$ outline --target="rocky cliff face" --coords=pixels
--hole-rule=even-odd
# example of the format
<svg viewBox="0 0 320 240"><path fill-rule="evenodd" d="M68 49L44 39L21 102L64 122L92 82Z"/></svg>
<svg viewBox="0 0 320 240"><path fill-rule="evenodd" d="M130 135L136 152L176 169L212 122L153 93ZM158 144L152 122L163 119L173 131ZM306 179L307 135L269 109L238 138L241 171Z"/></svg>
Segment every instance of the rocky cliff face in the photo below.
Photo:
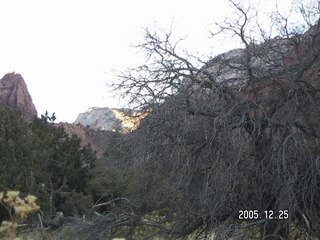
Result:
<svg viewBox="0 0 320 240"><path fill-rule="evenodd" d="M271 78L274 76L281 75L282 73L290 68L298 67L303 64L302 62L317 60L320 46L320 24L312 27L303 34L294 36L290 38L283 38L279 37L267 40L260 44L253 44L248 47L248 49L234 49L219 55L210 60L202 69L210 74L217 82L225 84L225 86L233 86L246 84L249 79L258 81L263 78Z"/></svg>
<svg viewBox="0 0 320 240"><path fill-rule="evenodd" d="M113 113L112 109L105 107L106 108L91 107L93 108L89 108L86 112L82 113L80 113L74 123L77 124L81 124L92 128L110 131L114 129L119 129L121 126L121 121L118 119L116 117Z"/></svg>
<svg viewBox="0 0 320 240"><path fill-rule="evenodd" d="M80 113L74 123L77 124L81 124L87 126L91 128L103 130L108 131L120 130L125 132L133 130L137 128L140 120L144 116L140 116L138 112L131 110L124 110L108 108L107 107L103 108L94 107L88 109L85 113Z"/></svg>
<svg viewBox="0 0 320 240"><path fill-rule="evenodd" d="M37 115L37 112L35 106L29 93L25 82L21 75L14 72L13 73L9 73L4 76L0 81L0 100L2 105L7 107L20 109L23 114L28 118L32 118Z"/></svg>
<svg viewBox="0 0 320 240"><path fill-rule="evenodd" d="M248 81L250 77L254 77L256 79L263 77L269 77L278 74L283 68L283 59L289 58L294 46L290 44L288 39L272 39L267 42L257 45L251 47L250 50L242 49L234 49L219 55L209 61L202 69L207 70L210 74L217 82L225 84L227 86L232 86L244 84ZM250 68L250 73L252 76L248 76L248 70Z"/></svg>
<svg viewBox="0 0 320 240"><path fill-rule="evenodd" d="M82 147L88 144L97 152L97 156L101 157L105 151L111 140L115 130L123 132L128 132L133 130L137 128L141 119L146 115L139 115L139 113L131 110L123 110L107 108L108 107L102 108L94 107L89 109L85 112L79 114L76 120L73 124L67 123L59 123L54 126L63 127L70 136L74 134L78 136L81 140Z"/></svg>

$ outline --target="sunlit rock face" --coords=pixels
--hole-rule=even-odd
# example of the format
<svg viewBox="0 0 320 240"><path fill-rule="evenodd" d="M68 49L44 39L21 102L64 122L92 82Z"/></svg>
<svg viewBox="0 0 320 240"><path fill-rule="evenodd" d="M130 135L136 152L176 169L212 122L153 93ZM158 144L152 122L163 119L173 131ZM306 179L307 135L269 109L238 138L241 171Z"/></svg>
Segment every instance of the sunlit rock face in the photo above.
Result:
<svg viewBox="0 0 320 240"><path fill-rule="evenodd" d="M9 73L4 76L0 81L0 99L2 106L13 108L19 108L23 114L28 118L32 118L38 115L34 104L27 88L27 86L23 78L20 74L14 73Z"/></svg>
<svg viewBox="0 0 320 240"><path fill-rule="evenodd" d="M74 123L77 124L79 123L85 126L98 129L109 131L112 131L113 129L117 129L121 128L121 121L117 118L116 117L112 110L112 109L105 107L106 108L91 107L93 108L89 108L86 112L82 113L80 113Z"/></svg>
<svg viewBox="0 0 320 240"><path fill-rule="evenodd" d="M139 116L139 112L131 110L113 109L105 107L105 108L92 107L85 112L79 114L74 124L81 124L88 127L107 131L112 131L119 130L125 132L134 130L138 127L140 119L144 116Z"/></svg>

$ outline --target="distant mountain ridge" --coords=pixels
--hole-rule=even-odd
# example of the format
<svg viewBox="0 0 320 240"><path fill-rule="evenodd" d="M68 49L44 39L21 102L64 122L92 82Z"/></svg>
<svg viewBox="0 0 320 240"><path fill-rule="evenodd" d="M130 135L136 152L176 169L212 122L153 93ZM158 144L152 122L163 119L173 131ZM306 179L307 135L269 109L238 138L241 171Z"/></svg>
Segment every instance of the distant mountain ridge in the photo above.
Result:
<svg viewBox="0 0 320 240"><path fill-rule="evenodd" d="M121 126L121 120L117 119L111 108L106 107L102 108L96 107L92 107L86 110L86 112L80 113L74 123L75 124L81 124L92 128L104 130L108 131L112 131L114 129L119 129Z"/></svg>
<svg viewBox="0 0 320 240"><path fill-rule="evenodd" d="M111 141L112 131L130 131L137 128L139 121L139 117L134 117L137 112L130 110L125 110L106 108L108 107L102 108L93 107L88 109L88 112L80 113L74 124L70 123L63 123L61 122L54 125L58 127L63 127L70 136L74 134L78 136L81 140L81 144L84 146L90 144L95 151L97 152L98 156L102 156L108 143ZM11 73L7 73L0 81L0 106L16 109L19 109L27 119L31 119L37 116L37 111L27 87L24 79L20 74L13 72Z"/></svg>
<svg viewBox="0 0 320 240"><path fill-rule="evenodd" d="M106 131L121 131L126 132L134 130L138 127L141 118L143 117L140 112L128 109L120 109L104 107L103 108L97 107L91 107L85 113L80 113L74 123L75 124L81 124L89 127L94 129L98 129Z"/></svg>

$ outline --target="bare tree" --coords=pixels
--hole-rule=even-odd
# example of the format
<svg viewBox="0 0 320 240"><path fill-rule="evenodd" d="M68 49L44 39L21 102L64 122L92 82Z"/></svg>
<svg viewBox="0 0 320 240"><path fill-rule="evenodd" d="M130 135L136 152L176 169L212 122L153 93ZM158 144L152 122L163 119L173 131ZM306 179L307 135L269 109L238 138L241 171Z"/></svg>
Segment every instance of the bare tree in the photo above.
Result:
<svg viewBox="0 0 320 240"><path fill-rule="evenodd" d="M146 29L145 42L139 46L147 52L148 63L121 75L122 82L117 86L126 95L130 95L133 102L139 102L142 109L150 115L141 121L140 128L126 136L123 146L130 149L126 156L126 167L133 169L131 177L137 182L135 191L129 198L140 206L131 210L125 223L119 225L147 226L159 229L161 233L177 238L191 235L196 238L221 239L287 239L320 238L320 164L320 100L320 55L320 25L313 20L320 15L315 7L308 10L304 5L298 5L309 29L301 34L288 25L289 18L279 14L273 18L273 23L278 26L278 38L272 38L257 24L262 42L256 43L248 28L248 23L255 20L249 16L250 10L231 0L230 2L240 14L236 21L219 24L221 32L229 31L238 36L244 47L220 55L199 67L190 61L190 56L179 53L177 43L171 43L171 33L162 33L163 37ZM162 216L161 221L148 221L137 215L154 212ZM121 162L121 154L116 158Z"/></svg>

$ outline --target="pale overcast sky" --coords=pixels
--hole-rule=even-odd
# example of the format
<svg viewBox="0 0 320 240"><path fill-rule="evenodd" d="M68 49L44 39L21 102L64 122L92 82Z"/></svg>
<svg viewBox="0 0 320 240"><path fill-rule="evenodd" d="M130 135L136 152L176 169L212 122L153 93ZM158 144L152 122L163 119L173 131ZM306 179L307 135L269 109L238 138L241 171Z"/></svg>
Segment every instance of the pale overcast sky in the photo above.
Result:
<svg viewBox="0 0 320 240"><path fill-rule="evenodd" d="M136 65L142 61L131 46L142 40L143 34L142 28L156 25L163 28L168 28L173 21L173 28L182 36L188 35L189 39L187 43L189 48L202 54L207 54L211 52L220 52L234 46L215 46L208 37L208 31L215 18L228 16L231 12L228 0L199 0L195 1L181 0L122 0L117 1L97 0L37 0L0 0L0 73L1 77L7 73L14 71L21 74L24 78L39 114L43 114L47 109L50 113L55 112L59 121L73 122L78 114L93 106L106 107L121 107L115 98L111 98L108 93L107 83L115 78L112 69L119 70Z"/></svg>

